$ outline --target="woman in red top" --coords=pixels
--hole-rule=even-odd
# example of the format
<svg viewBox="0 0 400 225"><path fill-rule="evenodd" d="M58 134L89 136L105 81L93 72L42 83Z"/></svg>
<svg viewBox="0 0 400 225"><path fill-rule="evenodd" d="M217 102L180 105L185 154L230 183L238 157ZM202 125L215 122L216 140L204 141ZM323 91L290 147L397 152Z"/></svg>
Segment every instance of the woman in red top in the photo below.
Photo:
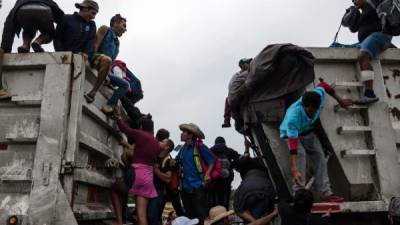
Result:
<svg viewBox="0 0 400 225"><path fill-rule="evenodd" d="M124 133L135 140L135 151L131 166L134 167L136 176L133 186L130 190L129 193L136 196L136 200L138 219L139 225L146 225L148 224L146 211L147 212L148 199L157 197L157 193L153 183L153 167L156 162L157 158L162 151L168 151L170 147L170 140L166 139L160 142L156 140L152 133L139 129L133 129L127 126L122 120L119 107L117 107L116 114L118 127Z"/></svg>

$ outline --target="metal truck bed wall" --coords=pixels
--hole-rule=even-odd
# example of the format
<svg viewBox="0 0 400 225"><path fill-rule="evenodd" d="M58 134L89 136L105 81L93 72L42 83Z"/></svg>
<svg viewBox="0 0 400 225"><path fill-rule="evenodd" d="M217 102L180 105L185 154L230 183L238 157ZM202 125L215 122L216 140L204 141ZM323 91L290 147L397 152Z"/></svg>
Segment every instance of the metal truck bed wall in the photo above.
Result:
<svg viewBox="0 0 400 225"><path fill-rule="evenodd" d="M323 128L322 141L324 146L331 154L328 164L329 174L334 193L345 197L345 203L335 205L335 211L343 213L383 212L387 210L388 203L391 197L400 195L400 155L399 151L400 141L400 49L389 49L379 56L373 63L374 71L376 75L374 81L374 89L380 101L369 106L354 106L347 110L341 109L337 106L337 102L332 97L327 97L326 105L321 117L321 121ZM307 48L316 58L315 68L316 76L315 84L319 83L318 78L322 78L329 83L335 83L337 94L347 98L358 99L363 90L359 78L360 71L357 60L358 49ZM287 149L272 149L282 173L286 177L287 187L291 187L291 178L287 176L289 169L289 158ZM262 124L264 135L268 137L268 126L263 122ZM358 221L367 225L369 221ZM256 125L251 133L256 133ZM322 208L327 205L316 206Z"/></svg>
<svg viewBox="0 0 400 225"><path fill-rule="evenodd" d="M105 103L110 94L109 90L102 88L93 104L87 104L82 95L92 88L96 77L95 72L86 66L81 56L68 53L38 53L34 54L6 54L4 65L4 84L15 96L8 100L0 100L0 224L6 224L6 219L16 214L21 224L41 225L48 224L82 224L89 220L104 220L113 217L109 195L110 187L113 182L113 172L104 168L105 161L110 158L119 158L122 149L118 144L116 126L115 122L109 119L100 111L100 107Z"/></svg>

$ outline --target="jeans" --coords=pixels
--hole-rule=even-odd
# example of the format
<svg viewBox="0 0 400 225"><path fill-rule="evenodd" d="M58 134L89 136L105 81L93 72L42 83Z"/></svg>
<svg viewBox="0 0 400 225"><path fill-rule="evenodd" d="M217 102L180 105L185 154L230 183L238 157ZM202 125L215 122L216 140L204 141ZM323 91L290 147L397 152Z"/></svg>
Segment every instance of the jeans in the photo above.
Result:
<svg viewBox="0 0 400 225"><path fill-rule="evenodd" d="M349 45L341 44L336 42L331 45L330 47L337 48L356 48L360 49L360 51L366 52L371 56L369 57L374 58L388 48L392 46L391 42L392 38L392 36L385 34L381 32L375 32L366 37L362 42Z"/></svg>
<svg viewBox="0 0 400 225"><path fill-rule="evenodd" d="M118 103L118 100L122 98L128 91L130 87L129 82L121 78L114 75L109 75L109 78L112 85L117 86L118 86L118 89L114 91L114 92L111 98L108 100L107 105L113 107Z"/></svg>
<svg viewBox="0 0 400 225"><path fill-rule="evenodd" d="M209 191L208 195L209 207L211 208L218 205L224 206L228 211L230 205L229 204L230 197L231 191L231 186L229 182L227 185L223 186L218 186Z"/></svg>
<svg viewBox="0 0 400 225"><path fill-rule="evenodd" d="M304 136L299 136L298 155L297 166L300 173L303 178L302 186L306 185L305 184L306 170L306 153L310 158L314 166L314 170L315 184L317 189L322 196L327 196L332 194L330 183L327 171L327 161L324 154L322 146L318 138L314 132L312 132ZM293 188L295 192L302 187L295 184Z"/></svg>
<svg viewBox="0 0 400 225"><path fill-rule="evenodd" d="M192 219L196 218L200 220L199 225L203 225L205 219L208 217L209 211L206 191L204 187L200 187L192 192L193 193L189 193L184 190L182 191L181 195L183 203L186 216Z"/></svg>
<svg viewBox="0 0 400 225"><path fill-rule="evenodd" d="M149 225L161 225L162 223L162 216L163 210L165 206L166 201L165 200L165 195L164 190L157 190L157 192L158 196L156 198L150 199L148 206L148 217Z"/></svg>

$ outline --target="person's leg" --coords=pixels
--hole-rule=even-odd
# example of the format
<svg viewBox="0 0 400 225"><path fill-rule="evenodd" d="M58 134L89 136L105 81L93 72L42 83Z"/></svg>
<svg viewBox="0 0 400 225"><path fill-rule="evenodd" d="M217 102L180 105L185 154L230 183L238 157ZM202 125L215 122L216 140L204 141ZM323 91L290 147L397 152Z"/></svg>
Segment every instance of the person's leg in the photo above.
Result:
<svg viewBox="0 0 400 225"><path fill-rule="evenodd" d="M228 99L227 97L225 101L224 114L224 123L222 125L223 128L227 127L231 127L230 121L231 119L231 110Z"/></svg>
<svg viewBox="0 0 400 225"><path fill-rule="evenodd" d="M110 70L112 64L112 60L110 57L106 56L102 55L104 56L98 56L102 58L99 59L99 65L98 76L95 84L91 91L87 94L88 99L94 99L98 91L104 82ZM87 102L92 102L91 100Z"/></svg>
<svg viewBox="0 0 400 225"><path fill-rule="evenodd" d="M171 202L176 213L178 217L184 215L184 211L182 207L181 200L179 192L177 193L170 193L170 196Z"/></svg>
<svg viewBox="0 0 400 225"><path fill-rule="evenodd" d="M196 212L195 214L194 204L196 204L198 203L194 201L193 194L189 193L185 192L187 191L182 191L181 194L182 201L184 210L185 212L185 216L191 219L196 218ZM202 201L202 202L206 202L203 198Z"/></svg>
<svg viewBox="0 0 400 225"><path fill-rule="evenodd" d="M138 121L143 115L137 107L132 103L128 97L125 96L120 99L122 105L131 121L132 124L130 125L135 125L131 128L139 128L139 126L137 123Z"/></svg>
<svg viewBox="0 0 400 225"><path fill-rule="evenodd" d="M305 184L306 176L306 155L305 148L304 144L306 144L304 137L299 137L299 141L297 153L297 168L300 173L302 177L302 182L303 183L299 184L294 183L293 189L293 193L294 193L298 190L304 188Z"/></svg>
<svg viewBox="0 0 400 225"><path fill-rule="evenodd" d="M54 21L51 9L47 10L44 10L40 12L42 14L38 20L37 25L36 25L38 28L41 34L33 41L31 45L33 50L36 52L44 52L44 50L41 46L42 44L46 44L50 43L55 32L54 25Z"/></svg>
<svg viewBox="0 0 400 225"><path fill-rule="evenodd" d="M119 99L121 99L127 93L130 86L129 87L129 82L119 77L112 75L109 76L109 77L111 84L118 87L118 89L116 90L114 90L114 92L111 98L107 101L107 105L103 107L102 111L106 113L109 113L113 111L113 109L117 104Z"/></svg>
<svg viewBox="0 0 400 225"><path fill-rule="evenodd" d="M209 213L209 209L207 201L204 201L205 198L206 200L207 194L205 188L200 188L196 190L195 190L193 194L193 207L195 211L195 218L198 218L199 220L199 224L201 225L203 224L205 219L207 218Z"/></svg>
<svg viewBox="0 0 400 225"><path fill-rule="evenodd" d="M111 195L111 199L114 211L116 218L116 220L114 224L118 225L122 225L123 223L122 203L121 194L122 194L121 191L123 187L120 186L123 185L124 185L122 181L119 180L113 185Z"/></svg>
<svg viewBox="0 0 400 225"><path fill-rule="evenodd" d="M325 157L322 146L318 138L314 132L311 132L304 140L305 142L304 146L314 166L314 170L315 184L317 189L322 196L327 196L332 195L332 193L329 179L327 169L327 160Z"/></svg>
<svg viewBox="0 0 400 225"><path fill-rule="evenodd" d="M157 192L158 196L155 198L149 200L148 211L148 215L149 225L160 225L162 221L161 222L162 211L164 203L164 194L162 190L158 190Z"/></svg>
<svg viewBox="0 0 400 225"><path fill-rule="evenodd" d="M229 185L231 184L227 185L224 189L223 193L221 193L222 200L222 204L228 211L230 207L230 201L231 189L231 185Z"/></svg>
<svg viewBox="0 0 400 225"><path fill-rule="evenodd" d="M138 224L141 225L148 225L147 215L148 199L144 197L140 196L137 196L136 199L137 208Z"/></svg>
<svg viewBox="0 0 400 225"><path fill-rule="evenodd" d="M364 85L364 89L365 88L363 97L360 101L361 104L366 104L375 102L379 100L376 96L373 90L374 71L371 62L371 60L388 48L391 44L392 37L390 35L384 34L381 32L375 32L368 36L364 41L360 43L360 52L358 57L358 61L360 66L361 74L361 81Z"/></svg>

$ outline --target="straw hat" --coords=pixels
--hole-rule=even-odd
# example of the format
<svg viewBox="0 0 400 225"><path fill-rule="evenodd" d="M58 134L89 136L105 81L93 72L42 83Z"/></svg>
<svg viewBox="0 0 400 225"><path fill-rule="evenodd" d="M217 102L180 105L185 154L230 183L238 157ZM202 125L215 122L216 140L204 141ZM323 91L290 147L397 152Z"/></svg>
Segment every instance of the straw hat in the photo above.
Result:
<svg viewBox="0 0 400 225"><path fill-rule="evenodd" d="M211 208L209 212L209 216L205 219L204 224L205 225L210 225L216 222L233 214L234 214L234 212L233 210L227 211L225 207L223 206L216 206L212 208Z"/></svg>
<svg viewBox="0 0 400 225"><path fill-rule="evenodd" d="M182 124L179 126L180 130L184 131L188 131L198 138L201 139L205 139L205 135L204 134L196 124L192 123L187 123L189 124Z"/></svg>

